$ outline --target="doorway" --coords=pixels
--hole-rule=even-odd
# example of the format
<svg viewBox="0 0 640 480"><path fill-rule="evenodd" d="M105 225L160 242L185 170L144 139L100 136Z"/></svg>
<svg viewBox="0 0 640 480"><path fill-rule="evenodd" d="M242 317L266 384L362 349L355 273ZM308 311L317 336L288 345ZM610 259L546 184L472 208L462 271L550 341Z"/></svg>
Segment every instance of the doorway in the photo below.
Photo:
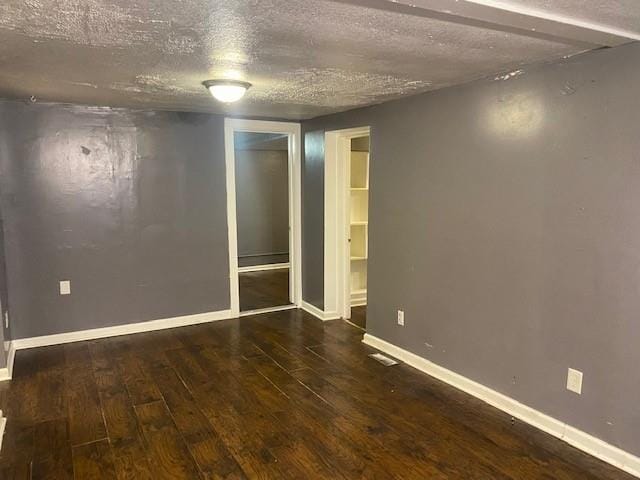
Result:
<svg viewBox="0 0 640 480"><path fill-rule="evenodd" d="M229 237L230 298L232 314L240 316L294 308L299 305L301 296L300 249L300 125L296 123L225 119L225 148L227 173L227 194Z"/></svg>
<svg viewBox="0 0 640 480"><path fill-rule="evenodd" d="M370 127L360 127L351 129L326 132L325 139L325 310L337 312L339 316L350 321L362 329L366 329L366 317L369 247L369 179L370 157Z"/></svg>

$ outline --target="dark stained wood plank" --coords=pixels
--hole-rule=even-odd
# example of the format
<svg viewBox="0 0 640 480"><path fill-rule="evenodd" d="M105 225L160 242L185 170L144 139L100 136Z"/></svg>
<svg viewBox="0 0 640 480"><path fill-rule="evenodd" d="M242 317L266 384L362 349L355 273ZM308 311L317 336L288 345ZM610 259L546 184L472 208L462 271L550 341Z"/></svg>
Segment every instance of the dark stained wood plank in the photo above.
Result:
<svg viewBox="0 0 640 480"><path fill-rule="evenodd" d="M149 460L142 443L139 438L130 438L121 440L112 443L113 461L118 480L150 480L154 478Z"/></svg>
<svg viewBox="0 0 640 480"><path fill-rule="evenodd" d="M104 440L79 446L73 447L73 454L74 480L118 480L115 472L111 448L107 440Z"/></svg>
<svg viewBox="0 0 640 480"><path fill-rule="evenodd" d="M351 317L350 322L364 330L366 330L366 306L360 306L356 307L351 307Z"/></svg>
<svg viewBox="0 0 640 480"><path fill-rule="evenodd" d="M232 453L231 453L218 435L207 432L189 436L187 440L189 450L206 480L230 479L245 479L247 478Z"/></svg>
<svg viewBox="0 0 640 480"><path fill-rule="evenodd" d="M127 355L121 359L119 363L120 371L130 396L133 405L143 404L156 401L162 398L157 388L143 367L141 360L132 355Z"/></svg>
<svg viewBox="0 0 640 480"><path fill-rule="evenodd" d="M69 436L69 429L67 419L62 419L54 420L41 423L35 426L34 432L35 444L32 467L32 479L60 480L73 479L72 451Z"/></svg>
<svg viewBox="0 0 640 480"><path fill-rule="evenodd" d="M79 445L107 438L107 433L97 387L92 373L89 369L87 372L79 374L78 372L68 373L66 380L66 385L70 439L71 445Z"/></svg>
<svg viewBox="0 0 640 480"><path fill-rule="evenodd" d="M19 463L14 465L3 467L0 468L0 480L31 480L31 463Z"/></svg>
<svg viewBox="0 0 640 480"><path fill-rule="evenodd" d="M133 439L139 436L137 421L131 400L114 354L110 353L108 341L101 340L88 343L96 383L108 436L112 444L125 439Z"/></svg>
<svg viewBox="0 0 640 480"><path fill-rule="evenodd" d="M162 479L197 479L202 478L193 458L188 450L169 413L163 401L158 401L135 406L135 410L142 429L149 456L153 459L151 466L155 477Z"/></svg>
<svg viewBox="0 0 640 480"><path fill-rule="evenodd" d="M63 348L65 359L64 385L66 401L70 441L73 446L108 438L95 379L93 374L92 363L88 342L78 342L64 345Z"/></svg>
<svg viewBox="0 0 640 480"><path fill-rule="evenodd" d="M250 272L243 272L239 274L239 288L240 310L245 311L287 305L291 303L289 299L289 268L274 270Z"/></svg>
<svg viewBox="0 0 640 480"><path fill-rule="evenodd" d="M96 374L96 380L101 402L103 415L106 426L108 437L112 442L127 439L135 438L139 435L139 431L137 422L131 399L121 378L118 372L110 371L102 371Z"/></svg>
<svg viewBox="0 0 640 480"><path fill-rule="evenodd" d="M170 368L160 368L153 371L152 375L161 392L173 419L197 465L206 478L210 479L237 478L245 478L242 470L230 452L201 411L197 403L179 376ZM196 369L197 364L194 359L191 370Z"/></svg>
<svg viewBox="0 0 640 480"><path fill-rule="evenodd" d="M185 349L171 350L165 353L172 367L179 373L182 380L187 387L192 390L209 382L209 378L206 372L198 362L197 357L199 349Z"/></svg>
<svg viewBox="0 0 640 480"><path fill-rule="evenodd" d="M12 418L8 418L2 442L2 447L0 451L0 465L4 465L24 463L30 463L34 455L35 439L33 426L21 424Z"/></svg>

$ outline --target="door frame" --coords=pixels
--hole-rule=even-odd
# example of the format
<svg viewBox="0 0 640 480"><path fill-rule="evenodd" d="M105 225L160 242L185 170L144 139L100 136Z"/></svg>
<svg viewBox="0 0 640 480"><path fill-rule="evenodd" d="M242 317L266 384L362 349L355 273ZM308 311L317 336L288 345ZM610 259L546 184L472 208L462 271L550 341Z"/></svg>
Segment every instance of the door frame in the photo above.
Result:
<svg viewBox="0 0 640 480"><path fill-rule="evenodd" d="M296 307L300 306L302 295L301 254L301 127L299 123L225 118L224 126L227 204L230 295L230 308L233 316L240 316L239 301L239 286L237 229L236 192L234 132L240 132L288 134L288 183L289 205L289 260L290 268L289 295L291 303ZM292 308L290 304L282 307L283 310Z"/></svg>
<svg viewBox="0 0 640 480"><path fill-rule="evenodd" d="M350 194L349 185L350 173L349 169L350 141L354 138L371 135L371 126L366 126L330 131L325 132L324 208L324 300L325 312L347 319L351 317L350 272L349 244L350 228Z"/></svg>

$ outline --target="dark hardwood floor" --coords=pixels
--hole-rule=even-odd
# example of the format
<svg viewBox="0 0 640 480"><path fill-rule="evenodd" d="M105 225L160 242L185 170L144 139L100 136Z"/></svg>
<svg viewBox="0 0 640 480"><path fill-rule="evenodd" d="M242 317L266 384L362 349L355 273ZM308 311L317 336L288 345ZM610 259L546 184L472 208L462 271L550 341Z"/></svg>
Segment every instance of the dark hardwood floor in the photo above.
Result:
<svg viewBox="0 0 640 480"><path fill-rule="evenodd" d="M351 307L351 317L350 322L364 330L366 330L366 306Z"/></svg>
<svg viewBox="0 0 640 480"><path fill-rule="evenodd" d="M289 268L284 269L250 272L244 272L239 274L239 288L240 310L246 311L279 306L289 305Z"/></svg>
<svg viewBox="0 0 640 480"><path fill-rule="evenodd" d="M373 350L361 343L362 331L340 320L323 323L297 310L155 332L20 351L17 355L14 380L0 384L0 405L9 419L0 457L0 479L327 479L557 479L561 480L632 479L628 476L529 426L511 420L509 416L404 365L385 367L366 356Z"/></svg>

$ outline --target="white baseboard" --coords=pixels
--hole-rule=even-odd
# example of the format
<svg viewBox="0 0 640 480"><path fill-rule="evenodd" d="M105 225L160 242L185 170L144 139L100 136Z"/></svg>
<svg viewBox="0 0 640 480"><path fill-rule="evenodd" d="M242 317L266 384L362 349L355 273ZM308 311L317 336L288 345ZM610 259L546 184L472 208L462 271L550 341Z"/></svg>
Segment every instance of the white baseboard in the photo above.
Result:
<svg viewBox="0 0 640 480"><path fill-rule="evenodd" d="M16 350L15 345L13 341L5 342L5 349L7 353L7 366L0 369L0 381L10 380L12 377L13 366L15 357Z"/></svg>
<svg viewBox="0 0 640 480"><path fill-rule="evenodd" d="M308 313L324 321L338 319L342 317L336 312L326 312L307 302L303 301L301 303L301 308Z"/></svg>
<svg viewBox="0 0 640 480"><path fill-rule="evenodd" d="M6 424L7 419L4 416L2 410L0 410L0 449L1 451Z"/></svg>
<svg viewBox="0 0 640 480"><path fill-rule="evenodd" d="M365 334L363 339L364 343L390 355L417 369L475 397L543 431L552 435L589 454L630 474L640 478L640 458L617 447L605 442L563 422L525 405L507 396L445 368L417 355L369 334Z"/></svg>
<svg viewBox="0 0 640 480"><path fill-rule="evenodd" d="M251 266L238 267L238 273L261 271L276 270L282 269L286 269L290 268L290 263L276 263L272 264L255 265Z"/></svg>
<svg viewBox="0 0 640 480"><path fill-rule="evenodd" d="M279 306L275 307L270 307L259 309L244 311L240 312L239 315L241 317L250 316L268 313L272 313L282 311L295 309L299 308L297 306L292 304L292 305Z"/></svg>
<svg viewBox="0 0 640 480"><path fill-rule="evenodd" d="M209 312L129 324L57 334L36 337L16 339L12 341L12 346L14 350L18 350L39 347L83 341L109 337L167 329L198 324L233 318L231 310L223 310L221 311Z"/></svg>
<svg viewBox="0 0 640 480"><path fill-rule="evenodd" d="M360 292L354 293L351 294L351 306L354 307L359 306L363 306L367 304L367 293L365 290L364 292Z"/></svg>

